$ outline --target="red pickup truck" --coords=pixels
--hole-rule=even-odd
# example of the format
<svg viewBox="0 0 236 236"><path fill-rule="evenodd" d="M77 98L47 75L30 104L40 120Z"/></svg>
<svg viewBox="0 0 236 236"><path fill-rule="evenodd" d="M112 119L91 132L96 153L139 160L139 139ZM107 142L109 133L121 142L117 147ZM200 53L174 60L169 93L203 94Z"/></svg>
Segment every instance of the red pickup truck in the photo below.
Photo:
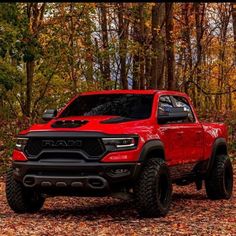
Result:
<svg viewBox="0 0 236 236"><path fill-rule="evenodd" d="M12 167L7 174L6 187L6 194L9 205L15 212L21 213L38 211L43 205L45 197L60 195L101 196L123 194L134 197L138 212L143 216L152 217L165 216L170 208L172 191L172 184L184 185L196 182L196 188L201 189L204 180L207 196L211 199L229 199L232 193L233 183L233 170L227 151L227 129L224 124L216 123L203 123L199 121L189 98L186 94L173 91L141 90L115 90L83 93L73 99L57 114L57 110L46 110L43 116L44 123L33 125L19 134L12 158Z"/></svg>

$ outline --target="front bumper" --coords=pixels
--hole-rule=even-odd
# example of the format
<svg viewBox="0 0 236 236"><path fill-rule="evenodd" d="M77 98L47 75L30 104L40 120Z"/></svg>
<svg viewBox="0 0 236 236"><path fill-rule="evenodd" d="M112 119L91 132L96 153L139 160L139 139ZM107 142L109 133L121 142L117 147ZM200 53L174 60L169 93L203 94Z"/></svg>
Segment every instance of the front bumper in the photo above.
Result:
<svg viewBox="0 0 236 236"><path fill-rule="evenodd" d="M110 192L117 188L125 187L125 186L130 185L135 181L141 168L141 163L111 163L89 162L74 163L56 162L55 163L51 162L29 161L24 162L14 161L13 164L13 174L15 179L20 182L26 187L31 188L38 188L46 192L50 190L55 193L59 190L69 190L73 196L74 191L78 192L82 195L88 193L101 193Z"/></svg>

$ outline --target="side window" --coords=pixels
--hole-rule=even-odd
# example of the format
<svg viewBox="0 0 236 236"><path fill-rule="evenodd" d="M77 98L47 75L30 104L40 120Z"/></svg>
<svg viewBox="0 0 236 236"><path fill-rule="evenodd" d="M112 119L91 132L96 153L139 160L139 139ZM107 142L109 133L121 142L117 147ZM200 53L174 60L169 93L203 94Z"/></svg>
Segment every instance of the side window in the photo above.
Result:
<svg viewBox="0 0 236 236"><path fill-rule="evenodd" d="M191 108L186 98L179 96L172 96L175 107L180 107L184 108L184 110L188 112L188 116L187 120L182 120L181 123L187 123L187 122L191 123L195 122L195 118Z"/></svg>
<svg viewBox="0 0 236 236"><path fill-rule="evenodd" d="M161 113L163 113L169 109L167 108L172 108L173 106L173 104L171 100L170 96L161 96L159 100L158 111L159 115Z"/></svg>

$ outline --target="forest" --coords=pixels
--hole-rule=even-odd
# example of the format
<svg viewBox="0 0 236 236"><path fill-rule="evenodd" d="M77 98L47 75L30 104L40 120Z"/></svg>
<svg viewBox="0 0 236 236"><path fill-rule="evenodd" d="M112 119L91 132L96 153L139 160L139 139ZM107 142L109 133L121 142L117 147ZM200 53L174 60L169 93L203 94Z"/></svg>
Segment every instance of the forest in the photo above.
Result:
<svg viewBox="0 0 236 236"><path fill-rule="evenodd" d="M200 120L213 122L224 122L228 127L228 143L229 155L234 167L234 181L236 177L236 17L236 4L232 2L142 2L138 3L108 2L85 3L77 2L38 3L29 1L13 3L0 3L0 235L134 235L235 235L236 211L236 186L233 190L233 197L228 200L209 201L204 188L197 192L195 184L179 187L174 184L170 214L161 218L140 218L135 209L133 201L122 200L110 197L96 198L85 198L55 197L47 199L44 206L37 214L16 214L10 209L6 196L6 173L10 168L12 152L16 144L17 133L34 123L41 122L43 112L47 109L62 109L69 100L82 92L90 91L124 89L143 89L174 90L184 92L190 96ZM22 197L18 191L16 197Z"/></svg>
<svg viewBox="0 0 236 236"><path fill-rule="evenodd" d="M21 129L39 120L44 110L50 108L60 109L75 95L85 91L116 89L160 89L177 90L185 92L189 95L201 118L205 120L226 122L229 126L229 143L232 151L236 149L236 43L236 4L224 2L220 3L184 3L0 3L0 154L0 163L7 163L7 157L11 152L15 141L11 138Z"/></svg>

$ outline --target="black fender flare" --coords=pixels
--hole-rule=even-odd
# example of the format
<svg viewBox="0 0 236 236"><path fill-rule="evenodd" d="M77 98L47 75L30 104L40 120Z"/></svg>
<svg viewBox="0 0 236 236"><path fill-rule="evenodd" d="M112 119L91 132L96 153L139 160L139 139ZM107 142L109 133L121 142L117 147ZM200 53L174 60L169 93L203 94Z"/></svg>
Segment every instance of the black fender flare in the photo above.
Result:
<svg viewBox="0 0 236 236"><path fill-rule="evenodd" d="M164 145L162 141L157 139L155 140L150 140L148 141L143 145L141 153L140 152L139 162L145 162L147 158L149 153L153 151L158 151L158 150L162 152L163 152L163 156L165 161L165 156Z"/></svg>
<svg viewBox="0 0 236 236"><path fill-rule="evenodd" d="M212 152L208 162L207 169L207 177L211 171L215 160L217 155L217 150L220 146L225 148L226 152L226 154L228 153L227 148L227 143L225 138L217 138L214 142L212 149Z"/></svg>

